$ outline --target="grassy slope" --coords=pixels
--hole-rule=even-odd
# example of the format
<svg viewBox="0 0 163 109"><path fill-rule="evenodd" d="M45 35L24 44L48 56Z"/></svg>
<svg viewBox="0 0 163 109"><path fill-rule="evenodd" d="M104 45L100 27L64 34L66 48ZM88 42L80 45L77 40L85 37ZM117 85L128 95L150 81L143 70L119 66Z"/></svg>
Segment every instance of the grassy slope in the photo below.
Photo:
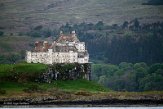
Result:
<svg viewBox="0 0 163 109"><path fill-rule="evenodd" d="M148 19L149 21L158 19L162 19L163 15L163 11L162 13L163 7L161 6L149 6L141 5L142 3L146 1L147 0L46 0L46 2L43 0L5 0L0 2L1 13L0 14L0 22L1 26L7 27L7 29L10 29L10 32L15 31L20 31L24 30L25 31L29 29L29 27L35 26L40 24L52 27L56 27L59 22L59 24L69 22L76 23L85 21L92 22L96 22L100 20L104 20L105 22L113 24L114 23L120 23L125 20L130 20L136 18L134 17Z"/></svg>
<svg viewBox="0 0 163 109"><path fill-rule="evenodd" d="M53 81L51 84L47 83L22 83L6 82L1 82L0 90L1 89L6 90L7 93L4 95L8 96L14 94L21 94L26 93L22 90L29 88L28 87L34 84L39 86L39 87L45 91L44 93L46 93L50 90L56 90L56 89L61 91L76 92L80 91L93 92L105 92L110 90L108 89L103 87L98 84L91 81L83 80L69 80L67 81Z"/></svg>
<svg viewBox="0 0 163 109"><path fill-rule="evenodd" d="M58 89L59 88L65 90L71 90L69 91L73 90L71 91L80 90L88 91L95 92L100 91L104 92L102 91L107 91L108 89L103 87L103 86L100 85L94 82L85 80L76 80L74 81L71 80L67 81L56 81L56 83L54 83Z"/></svg>
<svg viewBox="0 0 163 109"><path fill-rule="evenodd" d="M50 97L48 98L55 97L59 97L58 100L71 100L69 101L78 100L86 100L84 101L91 100L110 99L115 99L113 98L120 99L131 99L135 100L144 99L162 99L163 97L163 92L161 91L140 92L117 92L111 91L107 89L92 82L84 80L76 80L74 81L54 81L54 82L50 84L46 83L38 83L36 84L40 86L39 87L45 90L47 91L45 91L40 93L40 92L27 93L23 92L23 88L24 89L35 83L27 83L25 84L9 82L1 83L1 88L6 90L8 92L4 95L0 95L0 99L3 98L11 98L20 99L24 97L27 98L31 98Z"/></svg>
<svg viewBox="0 0 163 109"><path fill-rule="evenodd" d="M35 73L39 73L44 72L47 68L47 66L43 64L32 64L22 63L20 64L0 64L0 79L2 77L3 79L3 77L12 75L12 72L19 74L20 73L32 73L30 74Z"/></svg>

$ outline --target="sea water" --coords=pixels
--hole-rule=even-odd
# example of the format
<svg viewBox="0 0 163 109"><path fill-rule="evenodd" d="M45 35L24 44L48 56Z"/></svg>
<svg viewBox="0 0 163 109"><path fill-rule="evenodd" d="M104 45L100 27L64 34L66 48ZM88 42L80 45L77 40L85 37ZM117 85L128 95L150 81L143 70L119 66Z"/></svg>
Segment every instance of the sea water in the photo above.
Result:
<svg viewBox="0 0 163 109"><path fill-rule="evenodd" d="M33 108L29 108L32 109L163 109L163 107L141 107L137 106L139 107L51 107L45 108L46 107ZM25 109L27 108L19 107L15 107L17 108L12 108L12 109L17 109L18 108ZM11 109L10 107L5 109ZM4 109L3 107L2 109Z"/></svg>

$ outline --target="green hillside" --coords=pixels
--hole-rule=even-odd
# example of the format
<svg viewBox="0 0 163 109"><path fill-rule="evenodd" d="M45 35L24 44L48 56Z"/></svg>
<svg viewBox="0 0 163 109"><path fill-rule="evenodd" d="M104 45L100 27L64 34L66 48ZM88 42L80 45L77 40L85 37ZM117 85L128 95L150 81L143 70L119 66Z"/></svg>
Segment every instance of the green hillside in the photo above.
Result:
<svg viewBox="0 0 163 109"><path fill-rule="evenodd" d="M1 9L0 18L0 22L1 26L0 27L3 31L7 31L10 33L26 31L30 30L29 29L38 25L42 25L51 28L55 28L67 22L73 23L88 22L96 22L100 20L102 20L108 24L121 23L126 20L131 20L135 18L139 18L144 22L149 22L158 20L162 20L163 16L163 7L161 6L142 5L142 3L146 2L146 0L45 0L47 1L41 0L11 0L2 0L4 1L0 1L0 11Z"/></svg>

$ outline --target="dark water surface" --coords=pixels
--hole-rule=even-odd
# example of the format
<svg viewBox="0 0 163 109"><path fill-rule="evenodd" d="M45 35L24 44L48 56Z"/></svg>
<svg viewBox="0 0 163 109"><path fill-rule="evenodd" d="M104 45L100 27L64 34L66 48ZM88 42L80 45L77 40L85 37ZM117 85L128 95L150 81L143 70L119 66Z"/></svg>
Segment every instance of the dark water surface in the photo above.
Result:
<svg viewBox="0 0 163 109"><path fill-rule="evenodd" d="M24 109L28 108L33 109L163 109L163 106L158 107L152 106L153 107L143 106L145 107L141 106L133 106L129 107L127 106L119 107L115 106L114 108L114 106L112 107L108 106L110 107L83 107L85 106L81 107L75 107L77 106L71 107L58 107L53 105L45 106L47 107L43 106L38 106L34 105L36 106L6 106L0 107L0 109L2 108L2 109L6 108L7 109L12 109L10 108L15 109L19 108Z"/></svg>

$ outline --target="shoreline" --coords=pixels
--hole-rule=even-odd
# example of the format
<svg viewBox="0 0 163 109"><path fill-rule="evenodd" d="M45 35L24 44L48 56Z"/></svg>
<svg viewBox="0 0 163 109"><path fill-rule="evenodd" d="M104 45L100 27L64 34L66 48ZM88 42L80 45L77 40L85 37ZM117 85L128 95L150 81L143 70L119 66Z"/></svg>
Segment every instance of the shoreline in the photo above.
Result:
<svg viewBox="0 0 163 109"><path fill-rule="evenodd" d="M71 106L84 107L82 106L87 107L95 107L93 106L97 107L114 106L118 107L120 106L124 107L129 106L151 106L149 107L158 106L163 106L163 99L157 99L159 100L155 99L107 99L91 100L76 100L72 101L68 100L57 100L49 99L47 98L46 100L42 100L36 101L32 99L31 100L27 99L21 99L17 100L19 99L12 100L14 99L6 100L0 100L0 107L7 106L39 106L37 105L42 106L51 106L49 105L53 106L66 107L64 106L68 107Z"/></svg>
<svg viewBox="0 0 163 109"><path fill-rule="evenodd" d="M143 92L139 93L133 92L94 92L96 93L83 91L72 92L74 91L69 92L58 90L51 90L50 92L48 91L44 92L22 93L18 93L0 96L0 107L5 106L36 106L34 105L40 106L38 105L45 106L51 106L51 105L56 107L56 106L60 107L64 106L68 107L72 106L87 107L96 107L101 106L99 107L112 106L124 106L122 107L131 106L163 106L163 93L161 92Z"/></svg>

